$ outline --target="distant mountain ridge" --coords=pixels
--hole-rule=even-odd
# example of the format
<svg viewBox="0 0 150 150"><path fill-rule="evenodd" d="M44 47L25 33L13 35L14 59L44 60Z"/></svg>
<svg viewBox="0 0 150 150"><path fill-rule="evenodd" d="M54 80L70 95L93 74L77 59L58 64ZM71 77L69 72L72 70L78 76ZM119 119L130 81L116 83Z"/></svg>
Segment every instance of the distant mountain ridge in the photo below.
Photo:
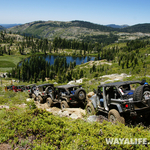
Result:
<svg viewBox="0 0 150 150"><path fill-rule="evenodd" d="M22 25L20 24L0 24L2 26L5 28L10 28L15 26Z"/></svg>
<svg viewBox="0 0 150 150"><path fill-rule="evenodd" d="M0 31L5 30L5 28L4 27L0 25Z"/></svg>
<svg viewBox="0 0 150 150"><path fill-rule="evenodd" d="M33 35L39 37L51 39L55 39L53 38L58 37L69 39L78 39L80 40L87 36L90 37L94 35L98 36L99 35L109 35L109 33L113 31L122 32L127 32L132 33L137 32L150 33L150 24L148 23L144 24L140 24L126 27L126 25L118 28L117 27L116 29L117 25L113 26L114 27L107 26L96 24L90 22L84 21L75 20L73 21L68 22L58 21L36 21L24 24L7 29L7 31L11 31L10 30L15 33L19 33L23 34L24 33L27 35Z"/></svg>
<svg viewBox="0 0 150 150"><path fill-rule="evenodd" d="M11 31L10 30L15 33L19 33L23 34L24 33L27 35L33 35L39 37L52 39L57 36L58 37L70 39L81 39L81 36L86 36L92 34L102 34L102 32L108 32L115 31L115 29L110 27L107 27L103 25L100 25L84 21L80 21L76 20L74 21L67 22L57 21L37 21L24 24L7 29L7 31Z"/></svg>
<svg viewBox="0 0 150 150"><path fill-rule="evenodd" d="M108 26L106 27L119 28L119 29L129 27L129 25L118 25L114 24L105 25Z"/></svg>

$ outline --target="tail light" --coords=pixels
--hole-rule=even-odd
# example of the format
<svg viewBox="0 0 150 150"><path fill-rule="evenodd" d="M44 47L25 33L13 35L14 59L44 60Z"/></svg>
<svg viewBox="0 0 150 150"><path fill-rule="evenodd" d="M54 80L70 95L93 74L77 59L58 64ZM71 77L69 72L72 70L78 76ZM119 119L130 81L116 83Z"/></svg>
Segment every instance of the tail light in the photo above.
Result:
<svg viewBox="0 0 150 150"><path fill-rule="evenodd" d="M127 104L125 104L125 108L128 108L130 106Z"/></svg>
<svg viewBox="0 0 150 150"><path fill-rule="evenodd" d="M72 98L69 99L72 100Z"/></svg>
<svg viewBox="0 0 150 150"><path fill-rule="evenodd" d="M132 119L134 120L138 117L135 116L133 116Z"/></svg>

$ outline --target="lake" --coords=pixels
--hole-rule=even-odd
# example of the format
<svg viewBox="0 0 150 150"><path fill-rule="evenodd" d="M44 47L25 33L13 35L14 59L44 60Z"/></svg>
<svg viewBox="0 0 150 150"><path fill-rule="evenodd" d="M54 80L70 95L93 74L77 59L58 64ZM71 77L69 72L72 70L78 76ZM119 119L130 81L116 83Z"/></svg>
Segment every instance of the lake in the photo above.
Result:
<svg viewBox="0 0 150 150"><path fill-rule="evenodd" d="M79 57L67 56L59 56L49 55L45 55L43 56L46 61L50 62L50 65L53 65L54 64L54 60L58 57L62 57L60 58L66 57L67 64L70 64L70 62L74 62L75 61L77 66L78 65L85 63L89 61L94 61L95 57L87 56L83 57ZM19 65L20 67L22 64L22 62L20 62ZM27 58L29 62L30 58L30 57Z"/></svg>
<svg viewBox="0 0 150 150"><path fill-rule="evenodd" d="M93 62L95 58L96 57L87 56L83 57L79 57L65 56L60 56L48 55L46 56L42 56L44 57L46 61L50 62L50 65L53 65L54 64L54 60L58 57L66 57L67 64L71 64L69 63L72 62L76 61L76 65L81 65L79 64L85 63L92 60Z"/></svg>

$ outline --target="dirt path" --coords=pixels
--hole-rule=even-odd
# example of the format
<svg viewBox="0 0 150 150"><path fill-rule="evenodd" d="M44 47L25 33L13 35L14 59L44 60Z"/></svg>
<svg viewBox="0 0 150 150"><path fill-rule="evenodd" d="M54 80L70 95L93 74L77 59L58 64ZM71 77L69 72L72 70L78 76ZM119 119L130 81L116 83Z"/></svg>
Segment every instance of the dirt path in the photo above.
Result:
<svg viewBox="0 0 150 150"><path fill-rule="evenodd" d="M50 112L54 115L56 115L62 117L68 117L74 119L83 119L85 121L92 122L96 122L94 121L101 123L105 120L105 121L109 121L105 116L101 115L95 116L97 115L88 116L86 115L86 111L85 109L77 108L67 108L63 109L63 110L57 107L51 107L50 109L46 103L44 104L40 104L40 103L36 101L36 103L35 101L37 107L41 109L45 109L49 112Z"/></svg>

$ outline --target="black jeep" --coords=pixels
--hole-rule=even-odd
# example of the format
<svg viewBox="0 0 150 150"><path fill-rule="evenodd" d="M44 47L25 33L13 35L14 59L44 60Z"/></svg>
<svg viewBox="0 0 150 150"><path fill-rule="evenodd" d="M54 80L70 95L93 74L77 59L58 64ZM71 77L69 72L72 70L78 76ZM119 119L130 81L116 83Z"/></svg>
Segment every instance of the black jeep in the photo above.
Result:
<svg viewBox="0 0 150 150"><path fill-rule="evenodd" d="M47 83L49 84L43 84L36 86L33 85L31 89L31 91L30 95L32 95L32 99L33 97L35 101L36 100L40 102L40 103L44 103L47 98L49 90L49 88L53 88L54 86L55 85L51 84Z"/></svg>
<svg viewBox="0 0 150 150"><path fill-rule="evenodd" d="M60 85L62 86L58 86L54 88L49 88L49 91L47 101L48 106L50 107L54 104L56 103L60 103L62 109L65 108L69 108L71 104L72 105L77 105L75 104L85 105L86 101L86 93L84 89L83 89L81 85Z"/></svg>
<svg viewBox="0 0 150 150"><path fill-rule="evenodd" d="M118 82L100 85L98 86L97 90L94 95L90 98L88 99L92 100L87 104L86 109L88 114L95 114L97 111L102 112L108 114L108 118L111 122L115 122L118 121L122 123L125 123L125 119L128 123L129 120L133 120L140 116L143 116L143 118L148 115L150 114L150 86L143 80L141 81L134 81Z"/></svg>

